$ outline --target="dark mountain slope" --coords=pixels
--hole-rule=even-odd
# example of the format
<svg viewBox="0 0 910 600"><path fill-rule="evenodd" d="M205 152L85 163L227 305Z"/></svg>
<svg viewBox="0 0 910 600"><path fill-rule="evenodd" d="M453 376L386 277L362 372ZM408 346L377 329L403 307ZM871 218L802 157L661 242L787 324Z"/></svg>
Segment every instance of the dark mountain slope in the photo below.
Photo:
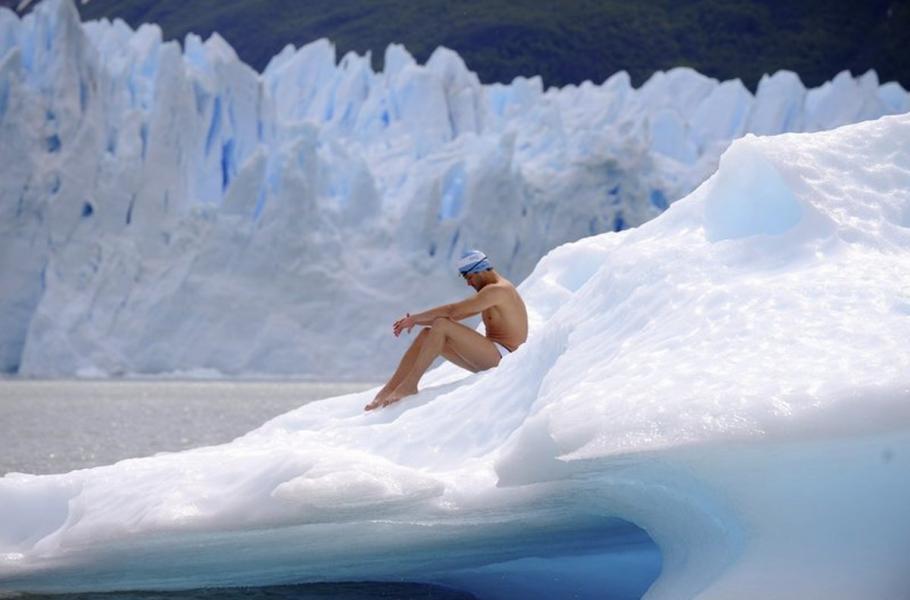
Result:
<svg viewBox="0 0 910 600"><path fill-rule="evenodd" d="M753 90L761 74L787 68L798 73L807 85L818 85L847 68L858 74L875 67L882 81L895 80L910 88L910 0L875 0L859 2L848 0L694 0L688 3L669 0L567 0L556 2L526 0L195 0L94 0L78 7L84 19L121 17L133 27L147 21L160 24L167 39L182 39L190 31L206 37L215 30L228 40L244 60L260 71L285 44L301 45L324 36L336 42L339 58L349 50L373 52L374 67L381 67L383 49L391 42L401 42L422 62L440 44L456 50L484 82L507 81L518 75L541 75L546 85L560 86L588 79L599 82L618 70L628 70L637 86L655 71L685 64L718 79L740 78Z"/></svg>

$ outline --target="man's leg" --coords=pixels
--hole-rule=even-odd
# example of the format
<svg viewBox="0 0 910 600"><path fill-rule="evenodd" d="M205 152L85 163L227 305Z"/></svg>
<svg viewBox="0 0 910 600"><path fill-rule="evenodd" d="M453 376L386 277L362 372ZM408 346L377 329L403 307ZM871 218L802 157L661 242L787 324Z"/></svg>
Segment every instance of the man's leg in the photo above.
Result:
<svg viewBox="0 0 910 600"><path fill-rule="evenodd" d="M481 370L469 362L455 350L450 340L447 340L443 347L442 355L445 359L462 368L471 372L477 372Z"/></svg>
<svg viewBox="0 0 910 600"><path fill-rule="evenodd" d="M417 392L417 383L436 357L442 354L447 345L453 354L457 355L474 371L484 370L497 366L500 360L499 352L489 339L466 326L443 318L435 319L425 340L421 345L412 367L392 392L386 397L384 404L390 403Z"/></svg>
<svg viewBox="0 0 910 600"><path fill-rule="evenodd" d="M376 396L372 402L365 407L366 411L381 405L382 401L397 387L405 376L413 367L416 358L424 341L429 334L429 328L423 328L417 336L403 356L396 370L385 385Z"/></svg>

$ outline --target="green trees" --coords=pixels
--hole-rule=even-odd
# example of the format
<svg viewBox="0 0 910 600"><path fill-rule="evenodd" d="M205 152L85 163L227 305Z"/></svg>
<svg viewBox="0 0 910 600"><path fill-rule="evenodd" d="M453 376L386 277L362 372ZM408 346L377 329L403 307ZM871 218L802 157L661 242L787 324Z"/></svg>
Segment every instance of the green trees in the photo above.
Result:
<svg viewBox="0 0 910 600"><path fill-rule="evenodd" d="M134 27L143 22L157 22L167 38L182 39L189 31L205 36L216 30L230 42L244 60L259 71L287 42L299 46L321 37L329 37L337 46L339 57L351 49L361 53L372 50L374 67L381 67L383 51L389 42L403 43L420 62L441 44L457 51L484 82L507 82L518 75L542 75L545 85L561 86L589 79L599 83L617 70L627 70L637 86L655 71L686 65L718 79L740 78L753 91L761 75L783 69L796 71L807 85L818 85L845 68L857 74L875 67L882 81L895 79L910 88L910 3L897 0L871 0L866 2L807 0L695 0L683 3L667 0L566 0L546 3L532 0L310 0L194 0L96 0L78 7L84 19L121 17Z"/></svg>

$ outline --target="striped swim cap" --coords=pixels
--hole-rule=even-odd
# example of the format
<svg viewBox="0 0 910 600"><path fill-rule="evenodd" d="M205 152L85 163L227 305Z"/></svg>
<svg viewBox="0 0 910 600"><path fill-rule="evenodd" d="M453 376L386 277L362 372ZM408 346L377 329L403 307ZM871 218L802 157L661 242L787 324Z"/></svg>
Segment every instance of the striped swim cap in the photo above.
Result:
<svg viewBox="0 0 910 600"><path fill-rule="evenodd" d="M478 250L468 250L463 255L458 264L458 270L463 276L487 270L493 268L487 257L484 253Z"/></svg>

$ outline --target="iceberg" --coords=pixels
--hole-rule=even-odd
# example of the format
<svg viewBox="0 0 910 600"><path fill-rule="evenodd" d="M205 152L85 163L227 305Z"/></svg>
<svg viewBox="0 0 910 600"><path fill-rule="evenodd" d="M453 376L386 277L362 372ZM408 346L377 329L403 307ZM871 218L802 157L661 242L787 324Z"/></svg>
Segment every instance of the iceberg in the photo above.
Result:
<svg viewBox="0 0 910 600"><path fill-rule="evenodd" d="M910 110L907 92L895 81L880 86L874 71L856 78L845 72L820 88L807 90L794 73L780 72L763 78L754 96L738 81L719 82L686 68L657 73L637 90L623 71L602 83L546 89L539 76L484 86L457 54L441 47L422 66L399 44L386 48L383 72L373 72L369 57L349 53L339 59L329 40L283 49L260 74L245 65L221 36L163 43L160 27L145 24L134 31L120 20L81 23L71 0L46 0L23 18L0 8L0 371L28 376L155 374L194 369L239 376L259 375L370 379L385 375L402 349L386 328L400 314L447 302L465 291L451 264L464 248L482 247L505 276L521 282L548 251L568 241L645 224L716 171L718 158L732 140L750 132L764 134L823 129Z"/></svg>
<svg viewBox="0 0 910 600"><path fill-rule="evenodd" d="M508 598L516 588L528 597L599 597L609 564L646 583L646 598L901 598L910 590L910 321L910 115L899 115L824 132L738 138L723 155L717 173L658 217L636 228L592 236L549 251L519 288L530 311L529 341L492 371L471 375L446 364L428 373L421 393L379 412L362 412L371 391L320 401L294 410L227 444L54 475L7 474L0 482L0 589L17 590L172 588L282 582L407 579L453 585L487 598Z"/></svg>

